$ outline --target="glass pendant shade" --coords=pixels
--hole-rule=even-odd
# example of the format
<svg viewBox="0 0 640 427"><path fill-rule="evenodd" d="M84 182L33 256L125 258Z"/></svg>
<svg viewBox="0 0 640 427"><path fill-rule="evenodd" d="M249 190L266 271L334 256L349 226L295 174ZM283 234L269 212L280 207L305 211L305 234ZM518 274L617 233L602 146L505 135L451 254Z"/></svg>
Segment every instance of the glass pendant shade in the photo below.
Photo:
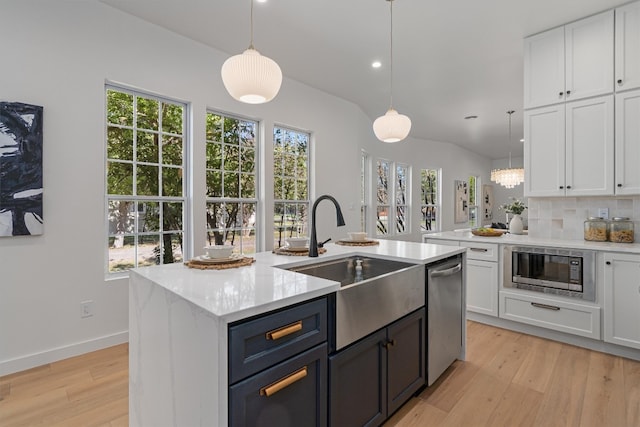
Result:
<svg viewBox="0 0 640 427"><path fill-rule="evenodd" d="M380 116L374 121L373 126L374 133L379 140L388 143L398 142L406 138L410 131L411 127L411 120L405 115L400 114L394 109L390 108L384 116Z"/></svg>
<svg viewBox="0 0 640 427"><path fill-rule="evenodd" d="M258 51L252 48L249 48L241 54L230 57L224 63L221 70L221 74L224 85L231 96L235 99L244 103L255 104L265 103L271 101L277 94L280 88L282 81L282 73L280 68L276 62L269 58L260 54Z"/></svg>
<svg viewBox="0 0 640 427"><path fill-rule="evenodd" d="M491 180L507 188L513 188L523 182L524 182L524 168L508 168L506 169L495 169L491 171Z"/></svg>

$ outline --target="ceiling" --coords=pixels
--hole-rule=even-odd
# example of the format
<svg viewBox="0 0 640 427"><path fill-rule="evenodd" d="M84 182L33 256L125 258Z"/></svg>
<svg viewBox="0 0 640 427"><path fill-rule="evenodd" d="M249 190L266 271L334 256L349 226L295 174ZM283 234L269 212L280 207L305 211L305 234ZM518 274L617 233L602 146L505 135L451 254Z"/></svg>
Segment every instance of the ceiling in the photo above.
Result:
<svg viewBox="0 0 640 427"><path fill-rule="evenodd" d="M629 2L617 0L397 0L393 2L393 108L412 119L411 137L454 143L493 159L506 158L510 149L515 157L522 155L523 118L523 37ZM285 76L355 103L373 120L387 111L390 99L389 70L390 23L389 2L384 0L268 0L254 5L254 44L256 49L279 64ZM232 55L240 53L248 47L250 35L250 0L100 0L105 4ZM512 119L512 139L508 138L508 112L515 109ZM383 67L376 69L370 67L373 60L380 60ZM478 115L476 120L464 120L469 115Z"/></svg>

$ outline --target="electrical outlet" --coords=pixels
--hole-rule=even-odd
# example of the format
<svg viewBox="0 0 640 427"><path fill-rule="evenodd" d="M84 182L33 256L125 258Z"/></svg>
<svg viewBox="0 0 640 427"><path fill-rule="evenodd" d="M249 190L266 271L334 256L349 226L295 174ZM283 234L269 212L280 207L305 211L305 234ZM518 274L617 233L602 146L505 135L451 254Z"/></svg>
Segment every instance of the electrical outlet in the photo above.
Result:
<svg viewBox="0 0 640 427"><path fill-rule="evenodd" d="M88 300L80 303L81 305L81 318L85 318L92 317L94 313L93 312L93 302L92 300Z"/></svg>
<svg viewBox="0 0 640 427"><path fill-rule="evenodd" d="M609 209L607 208L599 208L598 211L598 216L604 218L604 219L608 219L609 217Z"/></svg>

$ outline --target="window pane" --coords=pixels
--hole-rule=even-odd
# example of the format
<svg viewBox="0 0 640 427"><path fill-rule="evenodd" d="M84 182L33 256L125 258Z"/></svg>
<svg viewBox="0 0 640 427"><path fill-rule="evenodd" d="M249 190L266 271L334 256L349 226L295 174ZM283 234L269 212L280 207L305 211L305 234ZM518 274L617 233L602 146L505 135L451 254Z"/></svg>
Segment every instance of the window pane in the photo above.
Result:
<svg viewBox="0 0 640 427"><path fill-rule="evenodd" d="M158 131L159 113L159 104L156 100L139 97L137 99L137 127L143 129L154 130Z"/></svg>
<svg viewBox="0 0 640 427"><path fill-rule="evenodd" d="M380 206L377 208L376 229L376 233L379 235L384 235L388 234L388 207L384 206Z"/></svg>
<svg viewBox="0 0 640 427"><path fill-rule="evenodd" d="M206 141L212 141L221 142L222 138L222 117L219 115L208 113L206 117Z"/></svg>
<svg viewBox="0 0 640 427"><path fill-rule="evenodd" d="M137 134L137 160L140 162L159 163L158 135L153 133L139 131Z"/></svg>
<svg viewBox="0 0 640 427"><path fill-rule="evenodd" d="M133 131L129 129L113 127L108 127L107 134L107 158L114 159L126 160L133 161Z"/></svg>
<svg viewBox="0 0 640 427"><path fill-rule="evenodd" d="M170 247L171 257L166 257L163 261L164 264L181 262L184 260L183 251L183 237L182 233L168 233L163 235L163 241L164 253L168 254Z"/></svg>
<svg viewBox="0 0 640 427"><path fill-rule="evenodd" d="M235 173L223 173L224 191L224 197L236 198L239 197L239 174Z"/></svg>
<svg viewBox="0 0 640 427"><path fill-rule="evenodd" d="M408 176L408 169L403 166L396 166L396 204L403 205L407 203L407 199L406 188Z"/></svg>
<svg viewBox="0 0 640 427"><path fill-rule="evenodd" d="M222 144L216 143L206 143L206 157L207 163L206 167L209 169L222 169Z"/></svg>
<svg viewBox="0 0 640 427"><path fill-rule="evenodd" d="M182 165L183 161L183 139L180 137L163 135L162 156L162 163L170 165Z"/></svg>
<svg viewBox="0 0 640 427"><path fill-rule="evenodd" d="M133 126L133 95L112 90L107 90L107 123L117 124L125 126Z"/></svg>
<svg viewBox="0 0 640 427"><path fill-rule="evenodd" d="M207 196L212 197L222 197L222 173L215 171L207 171L206 176L207 192Z"/></svg>
<svg viewBox="0 0 640 427"><path fill-rule="evenodd" d="M107 162L107 193L113 195L133 195L133 164L127 163L111 162Z"/></svg>
<svg viewBox="0 0 640 427"><path fill-rule="evenodd" d="M277 200L282 200L284 199L283 186L283 179L279 176L274 176L274 199Z"/></svg>
<svg viewBox="0 0 640 427"><path fill-rule="evenodd" d="M405 232L407 227L406 218L406 206L398 206L396 209L396 231L399 233L403 233Z"/></svg>
<svg viewBox="0 0 640 427"><path fill-rule="evenodd" d="M239 171L239 148L235 146L224 145L224 170L231 171Z"/></svg>
<svg viewBox="0 0 640 427"><path fill-rule="evenodd" d="M153 234L155 235L140 235L138 238L138 244L137 257L138 267L156 265L160 263L160 236Z"/></svg>
<svg viewBox="0 0 640 427"><path fill-rule="evenodd" d="M422 218L421 227L423 231L435 231L437 222L436 221L436 210L437 210L435 206L422 206Z"/></svg>
<svg viewBox="0 0 640 427"><path fill-rule="evenodd" d="M387 205L389 202L389 186L388 188L389 180L389 163L384 161L377 161L377 198L378 204Z"/></svg>
<svg viewBox="0 0 640 427"><path fill-rule="evenodd" d="M477 205L476 200L476 177L474 176L470 176L469 179L469 205Z"/></svg>
<svg viewBox="0 0 640 427"><path fill-rule="evenodd" d="M288 200L298 200L298 197L296 197L296 191L295 184L296 180L293 178L284 178L283 181L283 199Z"/></svg>
<svg viewBox="0 0 640 427"><path fill-rule="evenodd" d="M255 150L252 148L248 148L246 149L242 149L241 154L241 171L255 173Z"/></svg>
<svg viewBox="0 0 640 427"><path fill-rule="evenodd" d="M162 168L163 176L163 196L172 197L181 197L183 188L182 183L182 168L177 168L165 167Z"/></svg>
<svg viewBox="0 0 640 427"><path fill-rule="evenodd" d="M113 273L124 271L135 267L135 236L114 236L108 238L108 272Z"/></svg>
<svg viewBox="0 0 640 427"><path fill-rule="evenodd" d="M296 187L297 199L300 200L306 200L308 197L307 191L308 187L308 181L306 180L297 180Z"/></svg>
<svg viewBox="0 0 640 427"><path fill-rule="evenodd" d="M253 122L241 121L240 124L240 142L242 146L249 147L255 147L255 131L256 127Z"/></svg>
<svg viewBox="0 0 640 427"><path fill-rule="evenodd" d="M241 192L240 197L245 198L256 198L255 183L255 176L251 174L240 174L241 180Z"/></svg>
<svg viewBox="0 0 640 427"><path fill-rule="evenodd" d="M238 145L240 138L239 133L241 129L239 120L234 118L225 117L224 122L224 137L223 141L228 144Z"/></svg>
<svg viewBox="0 0 640 427"><path fill-rule="evenodd" d="M160 230L160 219L159 202L139 202L137 214L138 214L138 232L156 232Z"/></svg>
<svg viewBox="0 0 640 427"><path fill-rule="evenodd" d="M178 105L172 104L162 103L162 128L163 132L181 135L183 130L183 107Z"/></svg>
<svg viewBox="0 0 640 427"><path fill-rule="evenodd" d="M116 201L112 200L108 202L108 210L109 232L110 235L130 233L133 233L135 228L135 201Z"/></svg>
<svg viewBox="0 0 640 427"><path fill-rule="evenodd" d="M162 204L163 208L163 231L179 231L183 229L183 202L165 202Z"/></svg>
<svg viewBox="0 0 640 427"><path fill-rule="evenodd" d="M159 194L158 179L158 166L138 165L137 168L137 194L140 195L156 196Z"/></svg>

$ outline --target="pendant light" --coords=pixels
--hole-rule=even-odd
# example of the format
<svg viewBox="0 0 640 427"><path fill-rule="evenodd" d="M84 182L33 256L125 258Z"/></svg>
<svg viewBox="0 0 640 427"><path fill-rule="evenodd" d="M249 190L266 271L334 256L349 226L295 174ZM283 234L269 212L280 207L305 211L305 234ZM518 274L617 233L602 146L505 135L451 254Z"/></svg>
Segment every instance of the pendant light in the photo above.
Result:
<svg viewBox="0 0 640 427"><path fill-rule="evenodd" d="M509 148L509 167L506 169L495 169L491 171L491 180L507 188L513 188L523 182L524 182L524 168L512 168L511 159L511 151ZM508 144L511 145L511 116L514 112L514 110L507 111L509 119L509 137Z"/></svg>
<svg viewBox="0 0 640 427"><path fill-rule="evenodd" d="M260 54L253 46L253 0L251 0L251 37L249 47L241 54L230 57L224 63L221 69L221 74L224 85L230 95L235 99L242 102L252 104L259 104L269 102L278 94L282 81L282 71L276 62L269 58Z"/></svg>
<svg viewBox="0 0 640 427"><path fill-rule="evenodd" d="M406 116L398 113L392 106L393 94L393 7L393 0L387 0L390 4L391 30L390 35L390 105L389 109L384 116L378 117L373 124L373 129L375 134L378 139L384 142L391 143L398 142L406 138L410 131L411 127L411 120Z"/></svg>

